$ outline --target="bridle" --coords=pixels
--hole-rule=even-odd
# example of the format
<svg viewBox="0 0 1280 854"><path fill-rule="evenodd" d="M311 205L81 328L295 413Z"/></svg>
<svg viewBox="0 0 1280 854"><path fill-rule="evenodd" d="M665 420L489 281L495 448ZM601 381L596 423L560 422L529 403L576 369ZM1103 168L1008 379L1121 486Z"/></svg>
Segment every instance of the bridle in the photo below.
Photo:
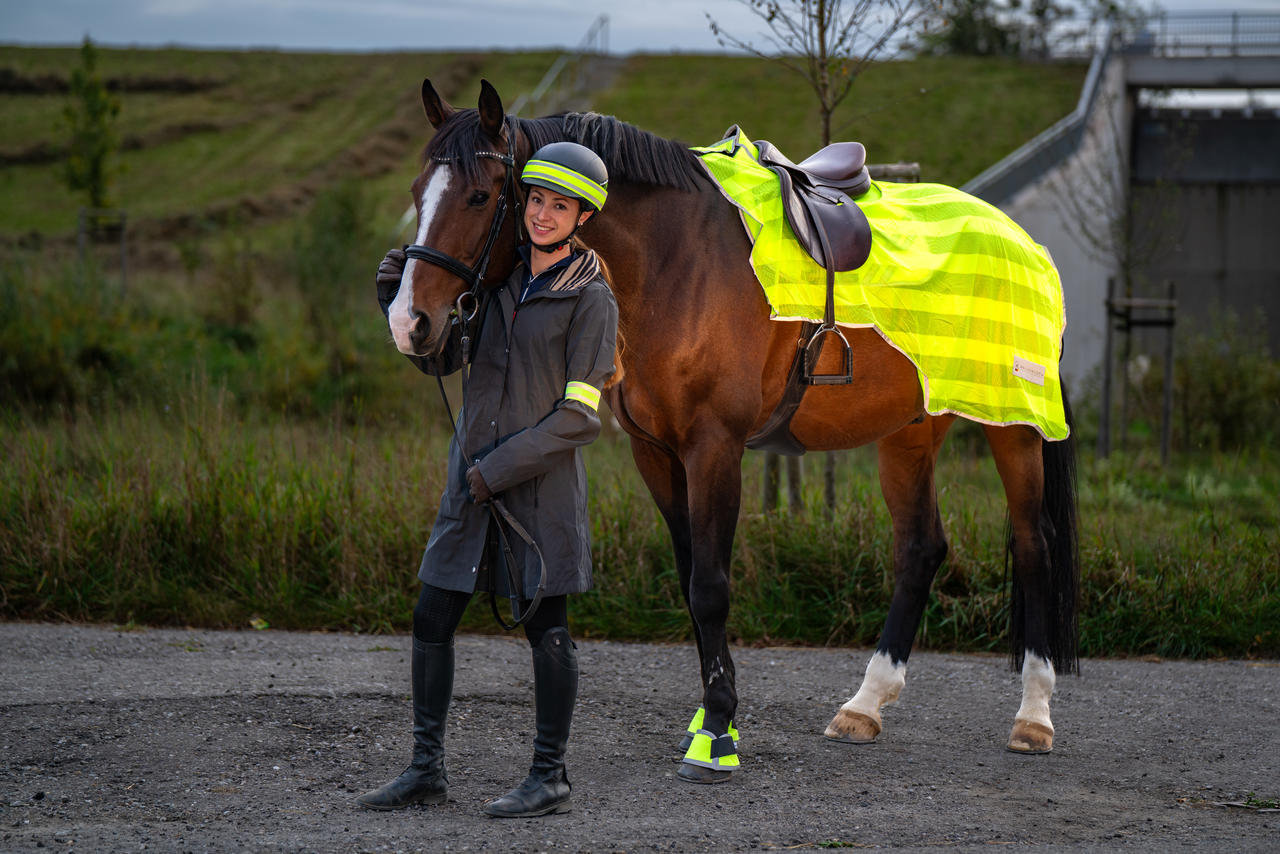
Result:
<svg viewBox="0 0 1280 854"><path fill-rule="evenodd" d="M435 248L420 244L409 244L403 249L407 258L426 261L447 270L462 279L469 288L459 295L455 303L456 316L464 323L470 323L479 311L481 290L494 246L505 222L509 198L513 200L518 228L520 227L521 209L520 197L516 190L514 148L514 130L504 118L503 128L508 131L508 153L486 150L473 152L476 158L498 159L504 166L503 188L497 201L489 231L479 255L473 266L468 266L456 258ZM458 158L437 156L431 159L437 163L452 163Z"/></svg>
<svg viewBox="0 0 1280 854"><path fill-rule="evenodd" d="M458 296L455 305L455 315L462 328L461 347L464 371L470 361L470 325L481 312L483 299L482 287L492 251L505 222L510 198L515 209L517 229L521 228L521 204L515 181L514 131L504 118L504 128L508 130L508 153L484 150L474 152L474 157L495 159L503 163L505 171L503 186L485 242L474 265L469 267L461 261L435 248L419 244L409 244L404 249L406 257L435 264L461 278L469 287ZM538 544L496 495L486 501L502 552L502 559L508 575L508 586L511 594L513 623L509 626L498 613L495 596L490 595L490 605L494 617L504 629L511 630L524 623L536 612L544 595L547 577L546 563ZM536 554L540 567L539 583L527 609L522 615L517 604L524 584L517 569L516 559L504 528L509 528ZM437 373L437 381L459 452L464 451L441 375ZM432 157L435 163L452 163L455 157Z"/></svg>

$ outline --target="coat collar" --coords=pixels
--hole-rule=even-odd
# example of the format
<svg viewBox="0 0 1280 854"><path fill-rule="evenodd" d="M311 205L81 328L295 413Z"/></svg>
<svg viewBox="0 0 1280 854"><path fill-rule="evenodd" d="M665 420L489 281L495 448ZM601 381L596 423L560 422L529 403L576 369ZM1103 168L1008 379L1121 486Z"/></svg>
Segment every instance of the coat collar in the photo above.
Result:
<svg viewBox="0 0 1280 854"><path fill-rule="evenodd" d="M579 290L600 275L600 262L594 250L586 249L571 256L567 263L563 262L552 268L554 275L552 281L540 288L537 293L565 293ZM520 254L526 270L528 267L528 247L522 247Z"/></svg>

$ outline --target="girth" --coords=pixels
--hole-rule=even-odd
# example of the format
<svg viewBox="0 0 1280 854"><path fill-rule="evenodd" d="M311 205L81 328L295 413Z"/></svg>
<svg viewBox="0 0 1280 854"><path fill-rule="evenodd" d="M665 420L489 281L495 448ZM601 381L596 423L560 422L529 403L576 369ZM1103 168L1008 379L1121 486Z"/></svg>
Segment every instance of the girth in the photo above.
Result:
<svg viewBox="0 0 1280 854"><path fill-rule="evenodd" d="M791 456L802 456L806 450L796 439L790 429L790 424L801 403L809 384L803 381L808 345L819 325L815 322L805 321L802 325L795 352L786 380L782 397L765 424L746 440L746 448ZM818 335L812 359L815 363L820 354L824 338Z"/></svg>

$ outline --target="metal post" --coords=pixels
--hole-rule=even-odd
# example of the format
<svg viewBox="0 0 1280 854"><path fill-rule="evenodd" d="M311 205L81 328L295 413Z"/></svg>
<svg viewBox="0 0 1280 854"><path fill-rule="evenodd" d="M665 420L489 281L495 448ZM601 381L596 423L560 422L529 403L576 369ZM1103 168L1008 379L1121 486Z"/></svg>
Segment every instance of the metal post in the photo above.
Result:
<svg viewBox="0 0 1280 854"><path fill-rule="evenodd" d="M1112 306L1114 291L1114 276L1107 279L1107 294L1104 306L1104 353L1102 363L1103 370L1097 446L1097 454L1100 459L1108 458L1110 449L1111 407L1111 386L1113 353Z"/></svg>
<svg viewBox="0 0 1280 854"><path fill-rule="evenodd" d="M763 486L762 511L766 513L777 509L780 480L780 472L779 455L768 451L765 455Z"/></svg>
<svg viewBox="0 0 1280 854"><path fill-rule="evenodd" d="M825 453L824 468L824 489L825 505L829 511L834 511L836 503L835 486L836 454L832 452Z"/></svg>
<svg viewBox="0 0 1280 854"><path fill-rule="evenodd" d="M1128 296L1126 296L1121 330L1124 334L1119 368L1120 398L1119 436L1118 445L1122 451L1127 450L1127 428L1128 424L1129 384L1128 372L1131 357L1132 343L1132 328L1130 324L1131 310L1128 305Z"/></svg>
<svg viewBox="0 0 1280 854"><path fill-rule="evenodd" d="M1174 325L1176 321L1175 296L1175 284L1170 280L1167 284L1169 307L1168 324L1165 328L1165 353L1163 403L1161 441L1161 463L1167 465L1170 451L1173 401L1174 367Z"/></svg>
<svg viewBox="0 0 1280 854"><path fill-rule="evenodd" d="M801 456L788 456L786 464L789 504L790 510L795 514L803 511Z"/></svg>

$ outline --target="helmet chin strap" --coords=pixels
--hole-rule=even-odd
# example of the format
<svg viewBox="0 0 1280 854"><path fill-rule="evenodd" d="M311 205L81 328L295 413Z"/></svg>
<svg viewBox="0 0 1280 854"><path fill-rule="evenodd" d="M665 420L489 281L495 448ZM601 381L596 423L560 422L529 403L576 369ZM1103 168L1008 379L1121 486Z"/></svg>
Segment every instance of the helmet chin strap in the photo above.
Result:
<svg viewBox="0 0 1280 854"><path fill-rule="evenodd" d="M578 222L568 236L564 239L554 244L541 245L533 242L531 237L530 242L533 247L538 250L545 253L550 254L557 252L568 244L585 222Z"/></svg>

